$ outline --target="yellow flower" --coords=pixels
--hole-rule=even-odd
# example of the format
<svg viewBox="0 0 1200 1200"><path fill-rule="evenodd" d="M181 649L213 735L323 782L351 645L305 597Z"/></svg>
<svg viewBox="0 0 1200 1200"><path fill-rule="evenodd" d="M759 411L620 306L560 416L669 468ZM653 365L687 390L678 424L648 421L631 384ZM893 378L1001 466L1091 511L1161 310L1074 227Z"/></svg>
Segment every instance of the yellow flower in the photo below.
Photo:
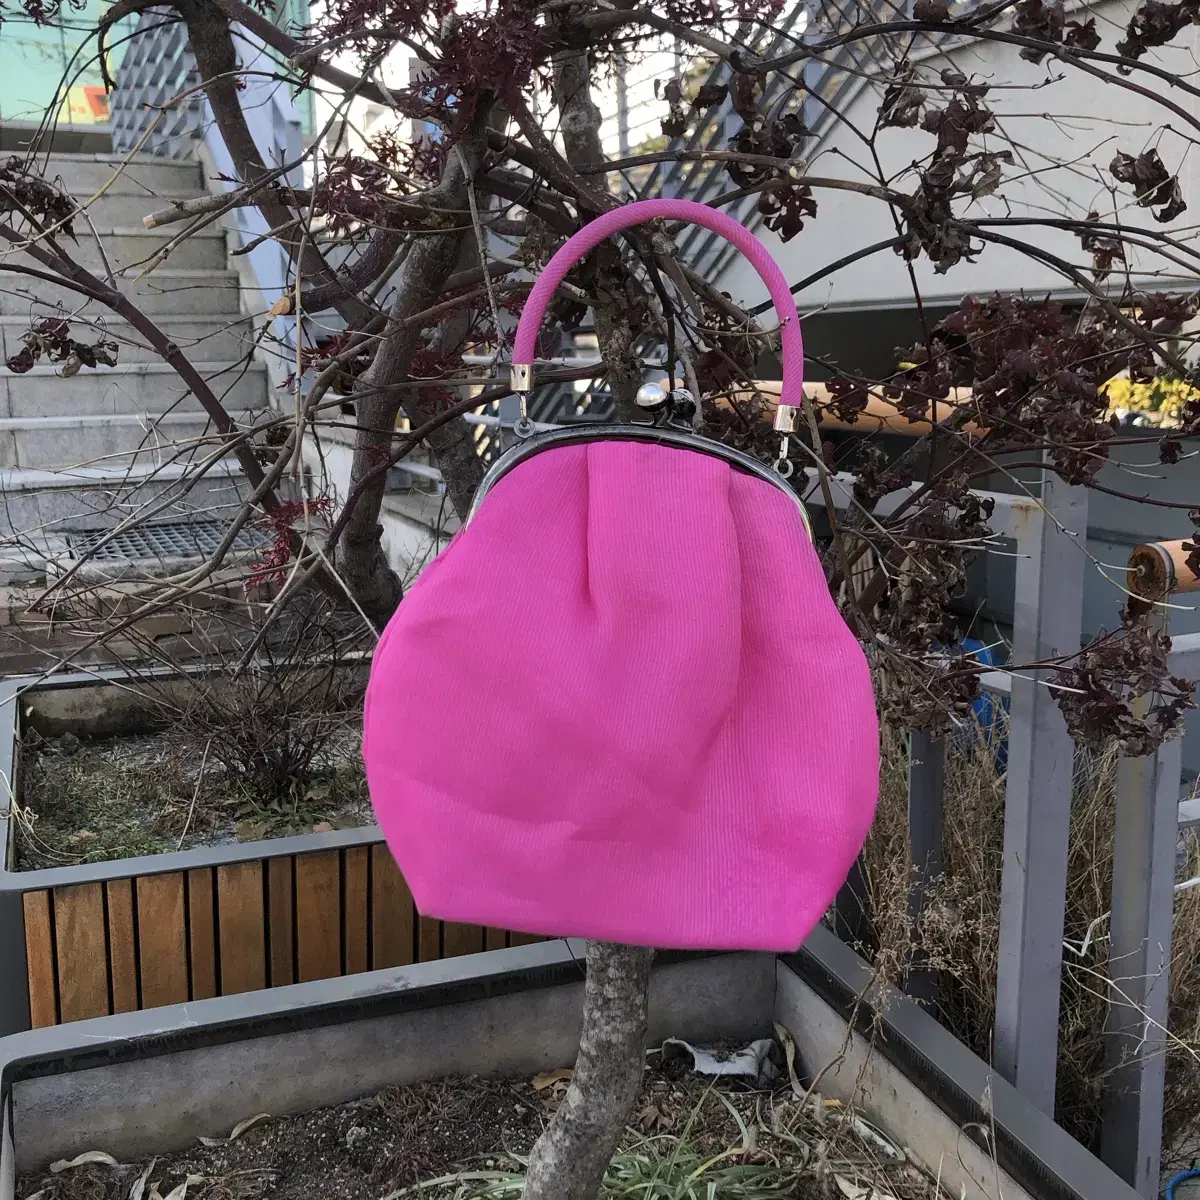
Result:
<svg viewBox="0 0 1200 1200"><path fill-rule="evenodd" d="M1122 375L1109 380L1102 388L1111 409L1150 413L1161 423L1170 424L1178 422L1184 405L1200 397L1199 390L1178 379L1156 378L1148 382L1134 382Z"/></svg>

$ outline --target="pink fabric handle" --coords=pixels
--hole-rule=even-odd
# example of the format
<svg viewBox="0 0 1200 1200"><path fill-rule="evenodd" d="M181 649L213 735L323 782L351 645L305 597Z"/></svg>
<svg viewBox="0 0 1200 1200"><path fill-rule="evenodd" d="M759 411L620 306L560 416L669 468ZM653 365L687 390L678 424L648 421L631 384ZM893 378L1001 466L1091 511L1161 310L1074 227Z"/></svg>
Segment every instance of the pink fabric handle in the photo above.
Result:
<svg viewBox="0 0 1200 1200"><path fill-rule="evenodd" d="M764 245L738 222L712 207L690 200L654 199L630 203L614 209L586 224L557 251L530 292L518 323L513 354L513 366L530 365L534 363L537 333L554 292L574 264L607 237L620 230L658 218L688 221L706 228L724 237L745 255L765 282L779 318L782 353L782 384L779 404L799 407L802 403L804 353L800 324L794 299L782 272Z"/></svg>

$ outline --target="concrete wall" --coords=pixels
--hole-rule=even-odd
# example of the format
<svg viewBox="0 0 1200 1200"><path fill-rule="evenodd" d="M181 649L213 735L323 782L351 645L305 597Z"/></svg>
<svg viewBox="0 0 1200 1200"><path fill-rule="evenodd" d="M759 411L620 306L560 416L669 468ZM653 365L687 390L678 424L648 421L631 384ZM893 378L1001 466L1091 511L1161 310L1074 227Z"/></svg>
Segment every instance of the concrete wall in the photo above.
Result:
<svg viewBox="0 0 1200 1200"><path fill-rule="evenodd" d="M391 1085L450 1075L527 1075L574 1061L581 1017L583 942L554 942L79 1023L18 1035L0 1042L0 1135L0 1200L11 1200L15 1175L98 1146L128 1162L193 1144L197 1134L223 1136L238 1120L263 1111L278 1116L352 1099ZM841 1114L864 1114L951 1194L964 1200L1026 1200L1035 1195L1074 1200L1136 1200L1133 1192L914 1004L879 986L867 965L820 926L799 953L784 961L761 953L659 960L651 981L648 1044L676 1035L700 1044L719 1040L742 1044L784 1026L795 1040L798 1082L842 1103ZM847 1035L846 1012L862 1015L867 1036ZM995 1140L997 1160L979 1136L980 1123Z"/></svg>
<svg viewBox="0 0 1200 1200"><path fill-rule="evenodd" d="M407 586L427 563L446 545L458 527L458 521L446 496L417 490L405 492L392 489L384 498L380 516L383 548L390 564ZM322 441L319 447L310 436L304 441L304 461L316 492L333 498L335 507L340 507L351 490L350 480L353 452L349 440L337 440L337 431L322 430ZM403 470L392 471L389 482L406 483Z"/></svg>
<svg viewBox="0 0 1200 1200"><path fill-rule="evenodd" d="M583 988L578 982L334 1023L300 1023L301 1010L357 992L365 1002L386 993L464 978L554 962L564 955L559 942L309 984L82 1023L63 1029L77 1044L92 1032L101 1040L114 1035L121 1021L144 1032L148 1020L158 1021L164 1030L206 1024L257 1006L266 1015L295 1007L298 1028L182 1050L22 1081L12 1087L17 1169L34 1170L52 1160L100 1146L125 1161L186 1147L199 1135L223 1136L240 1120L260 1112L282 1115L337 1103L422 1079L460 1075L527 1075L573 1063L577 1051ZM650 1045L672 1035L699 1042L726 1039L742 1042L770 1035L775 982L773 958L767 955L731 955L660 966L653 974L649 1022ZM574 955L582 957L585 945L572 943Z"/></svg>
<svg viewBox="0 0 1200 1200"><path fill-rule="evenodd" d="M942 1194L968 1200L1031 1200L1030 1193L1021 1187L924 1094L910 1084L883 1054L874 1052L869 1040L854 1032L847 1041L846 1022L835 1009L802 983L786 966L779 967L775 1018L793 1034L805 1075L811 1077L828 1063L820 1084L821 1095L853 1106L878 1124L886 1113L885 1128L928 1173L939 1181Z"/></svg>

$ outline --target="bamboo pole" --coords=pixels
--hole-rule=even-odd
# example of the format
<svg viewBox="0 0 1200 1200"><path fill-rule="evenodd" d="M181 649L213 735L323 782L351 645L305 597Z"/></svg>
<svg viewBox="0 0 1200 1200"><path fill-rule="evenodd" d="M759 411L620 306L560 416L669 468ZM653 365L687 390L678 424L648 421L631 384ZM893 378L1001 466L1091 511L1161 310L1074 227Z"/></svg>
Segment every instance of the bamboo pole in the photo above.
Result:
<svg viewBox="0 0 1200 1200"><path fill-rule="evenodd" d="M895 403L876 391L869 392L866 407L853 422L841 420L825 408L833 397L824 383L805 384L805 390L818 406L820 428L866 435L884 433L916 438L927 434L933 426L934 406L931 402L926 408L923 417L913 420L901 413ZM729 407L731 400L740 406L749 404L757 399L765 403L766 417L770 420L778 400L781 386L779 381L756 381L752 385L715 398L717 403ZM953 389L950 396L936 405L937 422L940 426L959 408L970 403L972 394L969 388ZM958 430L960 434L979 435L986 431L975 422L969 422Z"/></svg>
<svg viewBox="0 0 1200 1200"><path fill-rule="evenodd" d="M1200 591L1200 579L1187 563L1190 543L1180 540L1148 543L1136 546L1129 557L1128 588L1136 596L1147 601L1160 601L1170 595Z"/></svg>

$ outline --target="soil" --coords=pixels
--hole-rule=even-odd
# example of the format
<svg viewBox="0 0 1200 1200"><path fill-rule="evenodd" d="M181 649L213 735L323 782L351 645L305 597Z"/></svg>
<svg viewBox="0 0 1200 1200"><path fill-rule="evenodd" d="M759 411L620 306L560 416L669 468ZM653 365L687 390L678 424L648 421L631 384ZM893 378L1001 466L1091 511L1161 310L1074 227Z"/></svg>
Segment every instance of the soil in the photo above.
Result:
<svg viewBox="0 0 1200 1200"><path fill-rule="evenodd" d="M220 738L224 753L213 748L217 738L198 737L194 730L169 728L157 733L83 741L70 734L51 740L25 735L19 804L14 807L17 869L28 870L111 860L335 828L351 828L373 823L361 758L361 711L319 715L324 724L317 735L280 733L267 761L239 760L237 747ZM313 739L321 743L310 759L306 753Z"/></svg>
<svg viewBox="0 0 1200 1200"><path fill-rule="evenodd" d="M396 1194L434 1199L518 1196L521 1162L564 1095L570 1072L562 1069L531 1080L456 1079L395 1088L356 1102L284 1118L263 1118L234 1139L135 1164L85 1162L18 1181L17 1200L240 1200L383 1200ZM636 1116L611 1168L606 1196L711 1196L723 1200L764 1200L768 1195L808 1200L875 1194L879 1200L935 1200L936 1186L909 1163L888 1161L887 1146L834 1101L794 1095L790 1087L763 1090L739 1081L703 1079L652 1055Z"/></svg>

